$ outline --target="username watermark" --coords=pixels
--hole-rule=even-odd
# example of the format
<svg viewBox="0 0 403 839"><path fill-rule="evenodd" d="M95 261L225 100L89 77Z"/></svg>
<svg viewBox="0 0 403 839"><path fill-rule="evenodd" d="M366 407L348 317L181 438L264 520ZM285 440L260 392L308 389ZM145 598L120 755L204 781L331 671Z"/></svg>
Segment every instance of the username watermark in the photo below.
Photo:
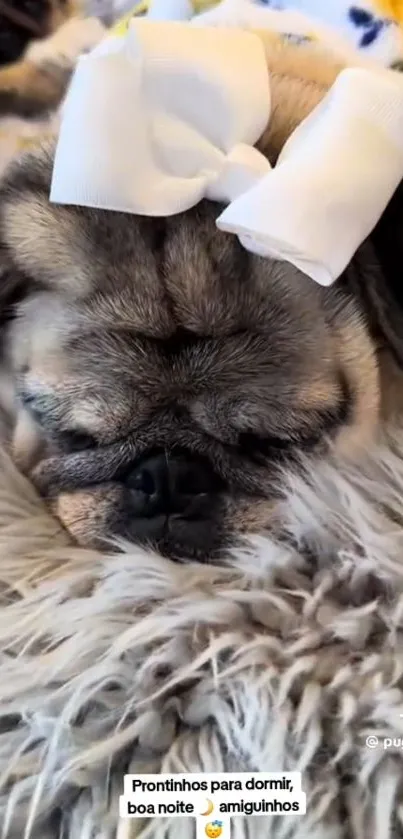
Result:
<svg viewBox="0 0 403 839"><path fill-rule="evenodd" d="M390 749L397 750L403 750L403 737L380 737L376 735L368 735L365 740L365 743L368 748L373 749L381 748L386 751Z"/></svg>
<svg viewBox="0 0 403 839"><path fill-rule="evenodd" d="M247 816L282 815L303 815L306 811L306 796L301 787L301 772L280 773L260 772L256 773L227 773L126 775L124 779L124 792L120 799L120 815L121 819L134 818L192 817L196 820L197 839L230 839L231 817L242 814Z"/></svg>
<svg viewBox="0 0 403 839"><path fill-rule="evenodd" d="M369 734L365 739L365 745L370 749L375 749L382 748L384 751L389 750L403 750L403 736L389 737L373 734ZM399 717L403 720L403 713L399 713Z"/></svg>

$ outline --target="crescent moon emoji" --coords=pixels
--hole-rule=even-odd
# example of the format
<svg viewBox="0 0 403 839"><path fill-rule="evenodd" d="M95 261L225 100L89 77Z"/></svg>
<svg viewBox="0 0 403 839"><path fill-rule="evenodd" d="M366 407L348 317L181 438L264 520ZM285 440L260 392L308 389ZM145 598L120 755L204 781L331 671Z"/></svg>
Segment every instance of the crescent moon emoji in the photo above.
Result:
<svg viewBox="0 0 403 839"><path fill-rule="evenodd" d="M206 816L210 815L213 811L214 809L214 805L213 803L210 799L206 799L208 805L206 810L199 815Z"/></svg>

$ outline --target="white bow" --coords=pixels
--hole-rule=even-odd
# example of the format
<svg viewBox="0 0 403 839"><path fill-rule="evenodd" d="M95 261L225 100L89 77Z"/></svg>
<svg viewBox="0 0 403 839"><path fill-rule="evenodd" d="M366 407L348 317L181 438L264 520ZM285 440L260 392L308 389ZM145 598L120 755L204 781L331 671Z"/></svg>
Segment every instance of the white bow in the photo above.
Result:
<svg viewBox="0 0 403 839"><path fill-rule="evenodd" d="M153 216L166 216L185 211L205 197L228 205L216 222L222 230L238 235L243 245L252 252L290 262L322 285L329 285L342 273L363 240L369 235L403 176L403 84L400 75L391 71L351 68L342 72L326 98L296 130L286 145L274 170L254 146L268 125L270 114L269 76L263 46L257 35L234 28L198 28L185 23L132 20L125 33L107 38L89 56L81 57L64 105L50 196L50 201Z"/></svg>
<svg viewBox="0 0 403 839"><path fill-rule="evenodd" d="M253 147L267 126L270 114L269 78L262 45L255 35L235 30L204 29L192 30L182 23L155 23L139 20L129 25L126 37L110 37L89 55L80 59L65 105L55 162L51 198L53 202L76 204L154 216L166 216L188 209L204 197L228 203L245 191L270 170L269 162Z"/></svg>

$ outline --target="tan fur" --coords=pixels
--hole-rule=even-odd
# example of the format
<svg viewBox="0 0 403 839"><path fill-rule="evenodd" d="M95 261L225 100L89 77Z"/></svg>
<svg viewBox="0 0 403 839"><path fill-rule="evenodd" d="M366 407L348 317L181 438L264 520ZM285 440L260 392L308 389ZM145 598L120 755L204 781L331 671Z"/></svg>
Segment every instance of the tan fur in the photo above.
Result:
<svg viewBox="0 0 403 839"><path fill-rule="evenodd" d="M258 145L269 157L274 162L287 139L294 130L321 100L345 65L323 48L314 44L301 47L283 41L274 33L260 30L255 33L259 36L264 46L270 78L272 106L269 124Z"/></svg>
<svg viewBox="0 0 403 839"><path fill-rule="evenodd" d="M373 440L378 425L381 401L380 396L379 371L374 344L358 323L356 328L350 323L336 327L337 344L340 361L349 379L350 385L355 395L350 419L340 431L335 442L337 451L341 454L356 456L366 450Z"/></svg>
<svg viewBox="0 0 403 839"><path fill-rule="evenodd" d="M26 60L5 67L0 70L0 97L11 96L18 96L25 99L32 99L36 101L38 108L42 107L48 109L56 107L60 101L65 89L65 80L63 75L50 74L46 69Z"/></svg>
<svg viewBox="0 0 403 839"><path fill-rule="evenodd" d="M64 290L76 298L85 295L89 291L88 268L82 258L85 248L81 247L79 230L73 225L67 209L60 207L50 206L48 201L36 196L28 197L23 195L3 210L3 222L5 234L17 256L18 266L22 271L38 273L50 286L54 282L60 292ZM24 225L20 223L24 218Z"/></svg>
<svg viewBox="0 0 403 839"><path fill-rule="evenodd" d="M378 361L382 391L381 405L382 417L387 422L391 421L398 422L403 415L403 373L401 368L397 363L386 346L379 349L378 354Z"/></svg>
<svg viewBox="0 0 403 839"><path fill-rule="evenodd" d="M34 40L28 47L21 59L0 69L0 116L10 116L37 117L58 107L63 97L74 64L65 59L60 61L50 60L45 51L41 50L41 45L47 43L50 36L57 32L62 25L77 13L80 5L74 0L48 0L48 13L43 26L42 38Z"/></svg>

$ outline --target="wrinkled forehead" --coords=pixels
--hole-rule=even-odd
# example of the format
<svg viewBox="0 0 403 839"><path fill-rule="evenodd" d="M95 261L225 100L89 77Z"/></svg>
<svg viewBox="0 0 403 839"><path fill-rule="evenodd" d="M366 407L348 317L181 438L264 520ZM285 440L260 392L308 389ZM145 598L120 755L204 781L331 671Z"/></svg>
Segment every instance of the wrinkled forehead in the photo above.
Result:
<svg viewBox="0 0 403 839"><path fill-rule="evenodd" d="M113 329L129 329L137 335L175 343L178 332L205 338L227 337L243 331L270 333L274 342L284 328L294 323L296 336L310 335L314 318L320 307L316 285L291 265L255 256L244 249L236 236L219 231L216 225L217 205L203 201L199 206L184 213L164 219L133 217L101 212L90 216L89 238L92 250L91 268L94 272L93 292L89 294L86 310L91 321ZM100 224L107 227L104 234L97 229Z"/></svg>
<svg viewBox="0 0 403 839"><path fill-rule="evenodd" d="M142 218L106 212L89 214L86 235L90 256L89 274L93 273L94 296L90 293L90 316L113 328L129 328L146 337L168 340L180 329L205 338L220 336L244 329L268 328L270 321L288 309L295 295L292 280L297 271L290 266L252 256L242 247L237 237L219 231L215 222L220 209L214 204L204 202L184 213L167 218Z"/></svg>
<svg viewBox="0 0 403 839"><path fill-rule="evenodd" d="M120 391L136 390L138 400L160 397L176 398L179 386L182 395L210 389L231 391L281 370L285 379L298 378L302 359L314 361L323 320L316 286L292 266L256 257L244 250L236 237L220 232L215 225L217 206L204 202L189 212L165 219L140 218L125 214L46 205L46 240L36 242L40 260L50 259L55 278L52 291L33 292L21 307L18 348L44 387L78 390L81 381L87 392ZM83 281L80 293L57 283L57 276L68 279L69 272L77 272Z"/></svg>
<svg viewBox="0 0 403 839"><path fill-rule="evenodd" d="M5 188L1 204L1 225L5 246L15 266L36 283L62 296L66 302L77 299L101 328L127 328L150 337L169 338L179 326L206 337L241 329L268 325L268 318L275 318L277 310L297 303L303 318L304 296L313 285L293 268L253 256L243 248L236 237L218 230L215 221L221 210L219 205L205 201L184 213L163 219L139 217L130 214L50 204L48 194L47 168L41 160L31 163L30 176L32 183L27 184L23 168Z"/></svg>

